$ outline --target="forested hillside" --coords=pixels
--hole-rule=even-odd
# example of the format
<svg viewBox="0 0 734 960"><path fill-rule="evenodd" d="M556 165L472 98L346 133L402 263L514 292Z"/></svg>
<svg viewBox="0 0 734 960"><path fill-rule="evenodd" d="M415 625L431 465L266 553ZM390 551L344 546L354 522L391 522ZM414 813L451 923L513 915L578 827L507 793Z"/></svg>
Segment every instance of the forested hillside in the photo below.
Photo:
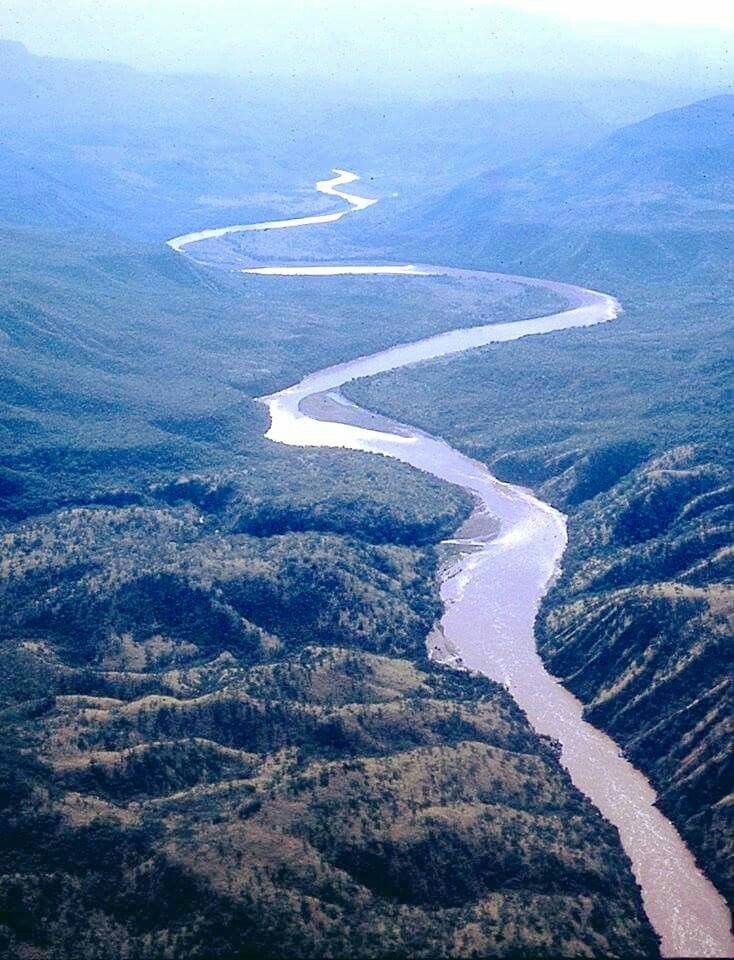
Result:
<svg viewBox="0 0 734 960"><path fill-rule="evenodd" d="M553 168L537 171L527 196L528 221L495 249L491 239L503 231L508 202L514 217L525 197L518 187L509 202L496 188L497 207L471 183L463 190L464 204L453 211L451 197L440 205L446 256L474 264L558 277L614 293L623 304L624 314L605 327L517 342L351 386L347 392L360 403L436 433L489 465L499 477L526 484L570 515L569 542L562 575L542 605L538 626L540 650L550 668L587 704L588 719L607 730L657 786L662 808L673 818L723 893L734 896L731 747L732 570L731 319L733 292L725 258L734 229L727 202L731 163L734 97L704 102L621 131L592 152L566 163L562 179ZM555 185L565 181L565 221L556 221ZM658 197L654 217L649 206L653 183ZM422 227L434 237L429 219Z"/></svg>
<svg viewBox="0 0 734 960"><path fill-rule="evenodd" d="M435 561L431 549L369 543L317 533L261 538L200 532L192 509L72 511L25 527L13 536L3 599L12 599L14 641L4 651L13 681L5 684L6 863L3 897L5 947L13 953L31 945L47 956L152 956L230 956L440 954L553 956L585 950L615 956L650 955L655 949L615 833L571 786L550 745L540 741L501 687L428 665L424 653L426 633L438 611L432 584ZM20 766L13 745L24 749Z"/></svg>
<svg viewBox="0 0 734 960"><path fill-rule="evenodd" d="M468 322L531 315L549 304L508 282L470 291L463 282L399 277L389 290L373 277L338 285L243 280L193 265L167 250L25 228L5 232L1 321L3 355L2 559L0 563L3 749L4 870L0 885L0 928L4 953L17 956L94 957L385 955L656 955L657 946L616 833L570 784L551 744L537 738L504 689L433 665L426 658L426 637L439 615L434 544L455 530L470 508L462 495L396 463L347 453L286 450L264 440L265 410L251 398L295 380L310 369L397 341Z"/></svg>
<svg viewBox="0 0 734 960"><path fill-rule="evenodd" d="M726 684L731 472L724 406L731 290L724 264L729 218L731 97L717 99L616 132L575 99L522 95L432 101L348 97L337 84L142 73L125 66L41 57L0 39L0 368L0 849L0 952L24 960L307 957L655 957L660 951L617 832L569 781L556 744L536 734L503 686L429 661L425 642L440 615L437 544L454 533L472 509L464 494L384 457L278 446L266 440L265 396L326 365L457 327L537 316L562 307L557 298L514 282L461 277L244 278L242 261L409 260L545 275L606 289L623 299L626 314L610 326L523 341L352 386L354 397L435 432L490 464L499 475L531 485L570 514L571 543L563 572L539 615L541 654L659 787L662 803L723 891L732 878ZM194 229L338 209L311 187L335 165L356 166L380 205L327 231L266 231L198 247L199 263L172 252L164 241Z"/></svg>

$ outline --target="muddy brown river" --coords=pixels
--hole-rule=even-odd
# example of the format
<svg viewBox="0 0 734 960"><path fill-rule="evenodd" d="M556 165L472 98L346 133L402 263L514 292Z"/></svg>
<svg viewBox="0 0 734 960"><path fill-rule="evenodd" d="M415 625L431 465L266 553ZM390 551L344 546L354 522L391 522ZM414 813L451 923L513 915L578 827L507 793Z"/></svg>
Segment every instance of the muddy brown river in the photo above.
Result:
<svg viewBox="0 0 734 960"><path fill-rule="evenodd" d="M444 610L439 632L429 640L434 657L475 670L506 686L538 732L552 737L561 744L561 759L574 783L618 830L640 886L647 915L661 939L663 957L734 957L730 914L722 897L700 870L674 826L655 806L656 794L644 775L623 757L614 741L583 719L581 703L547 672L535 648L534 625L539 603L557 573L567 540L566 517L525 489L498 481L485 467L442 441L407 425L391 423L349 403L338 391L348 381L490 344L611 321L621 309L612 296L573 286L539 279L482 273L481 277L548 289L566 301L567 309L541 318L460 329L395 347L310 374L296 384L263 399L272 420L266 436L275 442L303 446L341 447L389 456L467 490L477 503L472 519L452 542L453 557L443 565L440 587ZM178 251L199 240L236 232L332 222L352 210L363 209L372 202L336 189L359 178L347 171L335 170L336 178L316 184L319 191L339 197L349 204L341 214L209 230L168 241ZM471 272L426 265L332 265L253 267L242 272L323 277L365 273L472 276Z"/></svg>

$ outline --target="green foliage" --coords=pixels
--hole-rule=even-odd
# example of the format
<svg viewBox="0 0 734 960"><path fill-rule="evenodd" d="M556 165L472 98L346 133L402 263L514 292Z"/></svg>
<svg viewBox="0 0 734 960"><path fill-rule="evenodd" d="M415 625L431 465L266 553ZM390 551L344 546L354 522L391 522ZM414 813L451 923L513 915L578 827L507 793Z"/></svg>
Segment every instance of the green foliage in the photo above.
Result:
<svg viewBox="0 0 734 960"><path fill-rule="evenodd" d="M263 440L265 412L247 397L286 384L312 367L462 322L529 314L547 304L488 283L477 301L464 281L384 284L246 286L187 265L171 255L111 247L103 257L87 244L21 231L9 236L7 296L0 319L7 340L3 428L16 442L3 448L4 529L0 570L3 726L13 819L3 837L6 867L0 877L0 937L6 953L90 957L400 955L655 955L657 946L617 836L567 780L553 745L537 737L504 689L489 681L436 667L426 660L425 639L439 613L434 544L454 530L471 509L465 496L397 463L345 452L284 449Z"/></svg>
<svg viewBox="0 0 734 960"><path fill-rule="evenodd" d="M539 650L550 668L586 703L590 720L606 729L651 779L669 813L723 894L733 898L730 733L724 720L732 710L730 683L732 595L732 456L730 407L732 286L724 252L730 244L730 217L704 220L710 202L722 202L720 187L712 201L694 174L674 202L647 219L633 202L638 179L630 180L632 195L609 196L602 180L576 181L576 198L584 194L592 222L559 227L557 223L504 224L491 207L470 196L479 185L469 183L453 210L467 215L473 230L438 232L434 256L481 266L487 263L579 282L616 294L625 310L612 324L504 344L431 365L399 371L347 386L346 393L356 402L398 420L416 424L488 464L498 478L530 486L569 515L569 543L560 577L543 603L538 620ZM697 226L683 225L677 203L684 203ZM534 199L547 217L552 198ZM643 176L658 169L654 155ZM708 150L690 140L685 150ZM655 155L654 136L646 146Z"/></svg>

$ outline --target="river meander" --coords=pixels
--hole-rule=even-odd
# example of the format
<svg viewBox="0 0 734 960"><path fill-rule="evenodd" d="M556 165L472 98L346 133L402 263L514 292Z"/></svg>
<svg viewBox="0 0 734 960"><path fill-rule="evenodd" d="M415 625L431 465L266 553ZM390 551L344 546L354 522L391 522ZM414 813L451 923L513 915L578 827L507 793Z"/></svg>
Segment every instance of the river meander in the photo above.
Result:
<svg viewBox="0 0 734 960"><path fill-rule="evenodd" d="M662 942L665 957L734 957L730 914L722 897L700 870L674 826L655 806L656 794L644 775L625 759L612 739L584 720L582 704L546 671L535 647L534 624L540 602L557 572L567 541L566 517L529 491L497 480L482 463L472 460L443 441L404 424L393 424L347 402L338 389L348 381L498 342L612 321L619 313L619 303L609 295L566 284L532 278L483 273L481 277L549 289L568 303L565 310L539 318L459 329L390 348L309 374L296 384L262 399L272 418L266 437L283 444L348 448L392 457L469 491L476 503L473 522L452 541L453 557L443 566L440 589L444 610L439 633L430 640L435 657L477 671L505 685L539 733L552 737L561 744L561 759L574 783L617 828L641 889L645 909ZM348 171L335 170L335 178L317 183L318 191L344 200L348 205L338 213L199 231L168 241L179 252L195 242L239 232L327 224L375 202L337 189L359 178ZM468 271L410 263L406 264L338 264L248 267L241 272L283 276L332 277L359 274L473 275Z"/></svg>

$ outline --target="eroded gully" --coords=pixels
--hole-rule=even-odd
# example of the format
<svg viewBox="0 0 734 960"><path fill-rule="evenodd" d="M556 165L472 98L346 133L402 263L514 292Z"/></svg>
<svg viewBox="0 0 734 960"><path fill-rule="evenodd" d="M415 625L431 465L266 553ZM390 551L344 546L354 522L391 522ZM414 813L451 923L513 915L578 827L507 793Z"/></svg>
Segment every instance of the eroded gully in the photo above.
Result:
<svg viewBox="0 0 734 960"><path fill-rule="evenodd" d="M473 517L453 541L455 556L442 569L440 588L444 609L439 632L430 641L434 657L477 671L505 685L537 731L560 742L562 762L575 784L617 828L641 889L646 913L660 937L664 957L732 957L734 953L730 914L722 897L695 864L694 858L671 822L654 806L656 794L644 775L625 759L613 740L584 720L582 704L547 672L535 648L534 623L540 602L557 572L567 541L566 517L525 489L498 481L484 466L438 439L407 425L390 423L346 401L338 389L351 380L495 343L611 321L619 314L619 303L609 295L569 285L532 278L482 273L482 277L549 289L569 304L563 311L534 319L459 329L395 347L312 373L294 385L262 399L272 418L266 436L276 442L298 446L339 447L387 455L465 489L476 503ZM168 241L179 253L197 242L236 233L332 223L377 202L339 189L360 178L345 170L334 170L335 176L316 185L318 191L342 199L347 206L334 213L199 231ZM468 271L416 264L271 265L243 268L243 274L328 277L362 274L473 275Z"/></svg>

